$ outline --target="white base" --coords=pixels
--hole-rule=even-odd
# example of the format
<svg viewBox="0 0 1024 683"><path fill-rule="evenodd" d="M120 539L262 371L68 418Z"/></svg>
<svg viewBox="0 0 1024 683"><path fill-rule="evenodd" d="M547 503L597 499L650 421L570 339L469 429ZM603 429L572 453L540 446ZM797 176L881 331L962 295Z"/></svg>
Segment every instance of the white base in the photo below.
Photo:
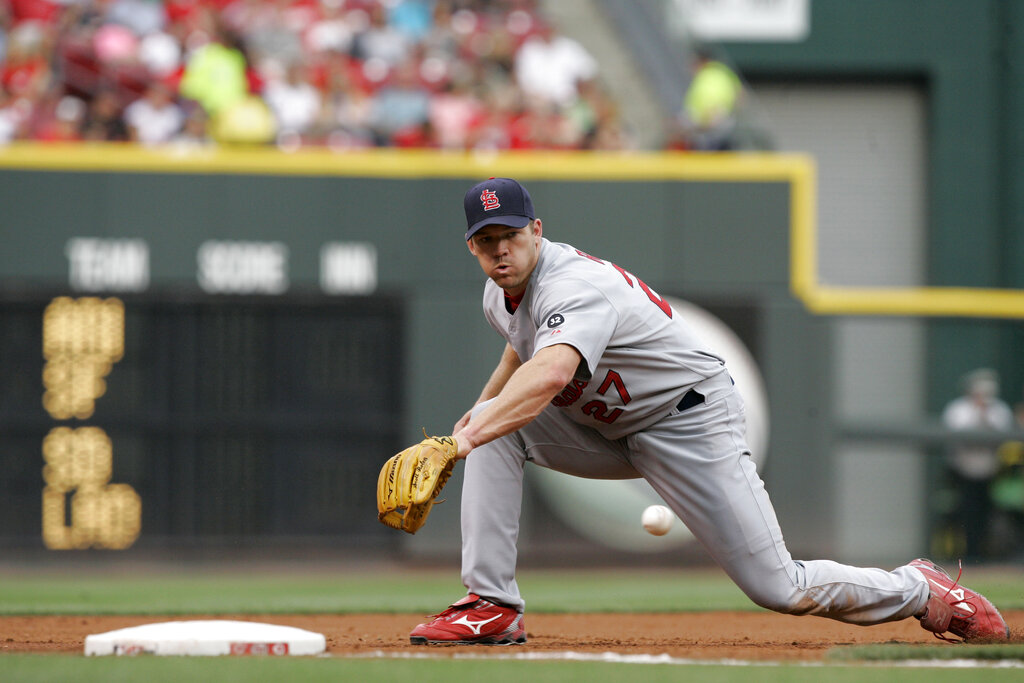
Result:
<svg viewBox="0 0 1024 683"><path fill-rule="evenodd" d="M219 655L315 655L325 652L325 637L321 634L297 628L262 623L235 621L175 621L144 625L87 636L85 640L85 655L133 655L137 654L214 656Z"/></svg>

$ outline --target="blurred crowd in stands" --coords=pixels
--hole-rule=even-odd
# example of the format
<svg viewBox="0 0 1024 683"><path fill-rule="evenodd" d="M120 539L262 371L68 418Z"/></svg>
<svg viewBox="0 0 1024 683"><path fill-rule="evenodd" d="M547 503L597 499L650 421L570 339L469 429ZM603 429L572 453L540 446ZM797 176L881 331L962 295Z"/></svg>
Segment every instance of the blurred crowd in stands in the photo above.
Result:
<svg viewBox="0 0 1024 683"><path fill-rule="evenodd" d="M452 149L624 149L633 146L615 104L600 81L596 62L578 42L557 33L539 12L536 0L95 0L0 0L0 143L21 140L62 141L93 140L190 145L244 143L275 144L286 149L319 144L338 149L373 147L422 147Z"/></svg>

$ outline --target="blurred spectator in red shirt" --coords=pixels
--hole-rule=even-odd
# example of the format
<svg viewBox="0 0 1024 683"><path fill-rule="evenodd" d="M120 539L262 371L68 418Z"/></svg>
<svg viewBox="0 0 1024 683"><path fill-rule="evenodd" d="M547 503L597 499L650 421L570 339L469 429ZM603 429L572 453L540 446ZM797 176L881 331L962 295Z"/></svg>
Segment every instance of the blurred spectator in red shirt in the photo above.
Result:
<svg viewBox="0 0 1024 683"><path fill-rule="evenodd" d="M52 23L56 19L65 3L49 0L8 0L11 10L11 14L16 22L36 21L43 23Z"/></svg>
<svg viewBox="0 0 1024 683"><path fill-rule="evenodd" d="M41 97L51 85L52 74L48 59L45 27L37 22L24 22L16 26L9 35L6 58L0 71L0 84L14 98L25 98L30 101L34 101Z"/></svg>
<svg viewBox="0 0 1024 683"><path fill-rule="evenodd" d="M41 102L37 110L37 115L33 133L33 138L40 141L49 142L69 142L82 140L81 130L86 108L85 103L78 98L70 95L62 95L54 103L48 98Z"/></svg>
<svg viewBox="0 0 1024 683"><path fill-rule="evenodd" d="M447 149L464 149L467 145L472 127L479 122L484 113L484 105L476 94L470 81L464 77L456 77L449 81L440 93L436 94L430 101L429 119L437 139L438 146Z"/></svg>

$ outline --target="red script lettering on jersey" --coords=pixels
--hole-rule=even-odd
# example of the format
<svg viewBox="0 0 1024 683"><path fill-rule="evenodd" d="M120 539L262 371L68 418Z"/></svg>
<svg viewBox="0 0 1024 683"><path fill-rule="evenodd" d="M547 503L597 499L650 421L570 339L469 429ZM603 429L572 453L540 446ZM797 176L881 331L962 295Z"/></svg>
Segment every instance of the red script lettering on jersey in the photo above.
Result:
<svg viewBox="0 0 1024 683"><path fill-rule="evenodd" d="M564 407L569 406L579 399L582 394L582 390L588 385L588 382L575 379L564 387L561 392L552 399L551 403L557 407Z"/></svg>
<svg viewBox="0 0 1024 683"><path fill-rule="evenodd" d="M667 317L672 318L673 314L670 304L662 297L655 292L645 283L639 278L613 263L609 264L622 275L628 285L633 288L635 282L647 296ZM576 252L581 256L598 263L605 264L607 262L586 253L576 248Z"/></svg>

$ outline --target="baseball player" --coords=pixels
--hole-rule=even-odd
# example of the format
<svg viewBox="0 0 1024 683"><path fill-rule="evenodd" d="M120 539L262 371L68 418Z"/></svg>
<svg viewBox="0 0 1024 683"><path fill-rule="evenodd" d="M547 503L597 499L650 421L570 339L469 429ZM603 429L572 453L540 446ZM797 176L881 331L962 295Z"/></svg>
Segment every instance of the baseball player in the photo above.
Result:
<svg viewBox="0 0 1024 683"><path fill-rule="evenodd" d="M951 634L965 640L1009 638L1007 625L989 600L965 588L928 560L918 559L891 571L848 566L825 560L801 561L790 558L771 503L745 443L744 405L721 358L707 348L667 302L638 277L609 261L546 238L527 190L512 178L492 178L471 187L464 196L468 248L488 277L483 296L484 316L506 343L502 356L472 409L456 423L452 436L434 441L449 445L452 460L465 459L462 505L462 577L468 595L410 633L412 644L512 644L525 642L524 603L515 578L524 468L527 462L577 476L602 479L645 478L737 585L758 605L786 614L815 615L863 625L916 617L924 628L947 640Z"/></svg>

